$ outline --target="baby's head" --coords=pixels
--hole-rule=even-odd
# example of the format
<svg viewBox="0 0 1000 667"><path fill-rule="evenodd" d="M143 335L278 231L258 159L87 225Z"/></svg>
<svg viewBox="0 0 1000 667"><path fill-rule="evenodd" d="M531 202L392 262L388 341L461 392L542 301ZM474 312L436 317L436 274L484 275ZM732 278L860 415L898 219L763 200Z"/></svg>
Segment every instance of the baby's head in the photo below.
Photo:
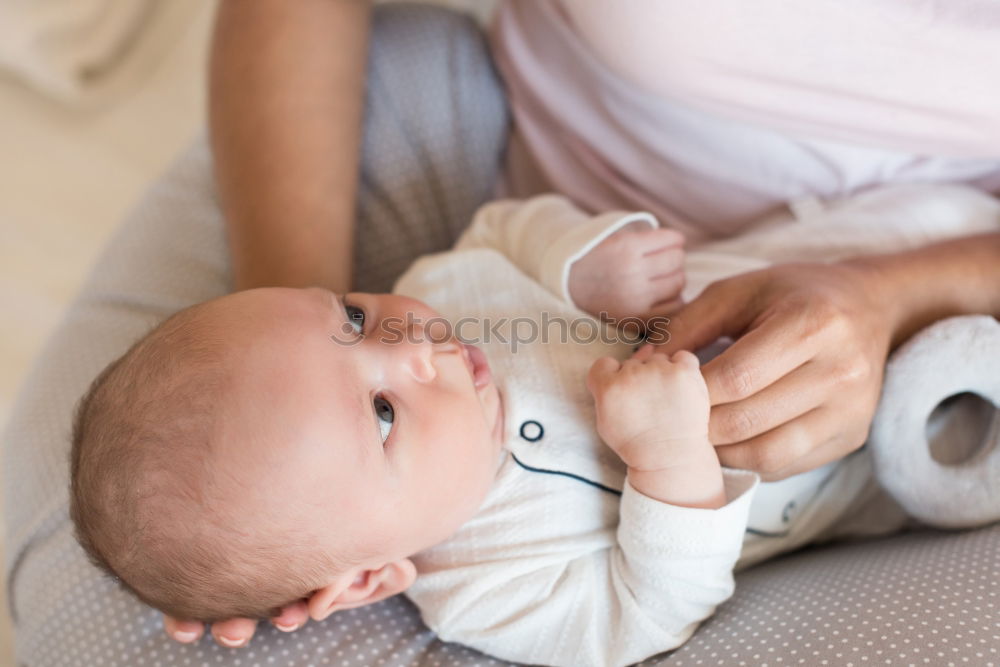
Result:
<svg viewBox="0 0 1000 667"><path fill-rule="evenodd" d="M341 298L324 289L267 288L240 292L181 311L148 334L97 378L78 408L73 434L71 508L79 540L95 563L114 575L145 602L177 618L208 621L238 616L262 617L295 600L308 597L310 614L318 620L335 610L371 603L407 589L416 574L409 556L445 540L477 511L497 473L502 446L502 405L481 352L424 326L439 315L421 302L395 295L351 294Z"/></svg>

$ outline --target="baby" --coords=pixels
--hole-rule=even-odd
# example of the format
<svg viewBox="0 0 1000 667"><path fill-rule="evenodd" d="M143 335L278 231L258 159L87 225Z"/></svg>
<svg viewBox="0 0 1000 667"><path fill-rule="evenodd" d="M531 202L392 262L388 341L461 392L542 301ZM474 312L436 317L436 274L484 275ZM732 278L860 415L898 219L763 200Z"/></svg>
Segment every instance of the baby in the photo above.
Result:
<svg viewBox="0 0 1000 667"><path fill-rule="evenodd" d="M636 339L580 310L583 302L598 303L622 268L587 260L613 256L623 237L645 226L670 253L680 253L678 237L647 214L609 213L589 218L560 197L546 196L523 202L501 201L482 208L453 251L421 259L396 283L396 294L335 294L322 289L261 289L235 293L182 311L165 321L101 374L80 404L73 434L71 511L80 541L92 559L147 603L175 617L204 620L268 616L289 602L306 597L313 619L406 591L437 635L509 660L547 664L629 664L682 644L733 590L733 569L821 537L870 490L870 463L862 453L781 482L761 485L756 474L721 468L708 438L709 399L695 356L682 351L669 358L647 345L634 354ZM695 292L714 279L767 265L763 260L711 252L689 256L689 287ZM678 302L683 279L662 286L655 305L667 310Z"/></svg>

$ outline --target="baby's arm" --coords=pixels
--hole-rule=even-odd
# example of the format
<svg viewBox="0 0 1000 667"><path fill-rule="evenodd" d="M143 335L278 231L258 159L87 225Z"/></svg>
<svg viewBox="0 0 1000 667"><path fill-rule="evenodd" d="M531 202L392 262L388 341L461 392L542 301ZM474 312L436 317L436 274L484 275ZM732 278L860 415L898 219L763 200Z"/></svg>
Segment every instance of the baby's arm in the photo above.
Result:
<svg viewBox="0 0 1000 667"><path fill-rule="evenodd" d="M478 210L470 226L456 245L455 250L488 247L502 253L522 271L536 280L557 296L579 308L596 316L603 314L618 320L630 317L648 318L672 312L681 304L680 293L684 286L683 257L683 236L677 231L660 227L656 219L648 213L612 211L593 216L582 211L565 198L557 195L544 195L526 200L502 200L485 205Z"/></svg>
<svg viewBox="0 0 1000 667"><path fill-rule="evenodd" d="M733 568L739 556L756 475L742 471L722 470L707 438L708 397L694 357L681 352L671 360L647 347L623 364L597 361L587 383L598 398L598 418L602 436L630 465L618 508L619 524L609 533L585 527L580 534L551 527L563 514L603 511L594 505L606 493L565 480L565 492L553 495L551 487L527 474L481 522L455 538L432 558L409 594L421 610L425 622L445 640L460 642L504 659L534 664L611 666L631 664L682 645L733 591Z"/></svg>

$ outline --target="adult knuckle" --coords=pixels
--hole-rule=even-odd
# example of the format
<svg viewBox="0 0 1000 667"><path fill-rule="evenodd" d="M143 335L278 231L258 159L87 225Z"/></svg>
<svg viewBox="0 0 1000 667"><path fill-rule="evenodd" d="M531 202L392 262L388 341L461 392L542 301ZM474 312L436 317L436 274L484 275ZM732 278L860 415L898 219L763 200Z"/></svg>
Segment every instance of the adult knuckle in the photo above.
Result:
<svg viewBox="0 0 1000 667"><path fill-rule="evenodd" d="M824 325L828 332L837 339L842 339L850 335L854 327L854 323L850 314L843 309L835 305L831 304L825 314Z"/></svg>
<svg viewBox="0 0 1000 667"><path fill-rule="evenodd" d="M746 364L738 363L731 363L722 367L720 380L723 391L728 395L740 399L750 396L754 391L755 385L755 373L753 369Z"/></svg>
<svg viewBox="0 0 1000 667"><path fill-rule="evenodd" d="M761 418L755 410L746 408L729 410L724 417L722 429L722 434L729 442L738 442L749 439L756 434L761 422Z"/></svg>
<svg viewBox="0 0 1000 667"><path fill-rule="evenodd" d="M770 443L770 453L761 471L773 478L779 477L782 472L786 470L796 462L806 457L815 445L815 441L806 435L802 434L795 437L791 437L782 442L776 442Z"/></svg>
<svg viewBox="0 0 1000 667"><path fill-rule="evenodd" d="M835 295L822 292L809 300L809 311L811 316L820 327L829 332L836 333L842 333L850 331L853 327L854 322L851 313Z"/></svg>
<svg viewBox="0 0 1000 667"><path fill-rule="evenodd" d="M772 474L777 472L785 466L786 462L786 457L781 448L771 443L762 443L755 447L751 450L750 463L752 469L760 473L767 474Z"/></svg>
<svg viewBox="0 0 1000 667"><path fill-rule="evenodd" d="M847 358L843 359L834 366L831 375L833 380L836 385L840 386L861 384L871 378L874 372L874 366L867 358L860 356L852 356Z"/></svg>

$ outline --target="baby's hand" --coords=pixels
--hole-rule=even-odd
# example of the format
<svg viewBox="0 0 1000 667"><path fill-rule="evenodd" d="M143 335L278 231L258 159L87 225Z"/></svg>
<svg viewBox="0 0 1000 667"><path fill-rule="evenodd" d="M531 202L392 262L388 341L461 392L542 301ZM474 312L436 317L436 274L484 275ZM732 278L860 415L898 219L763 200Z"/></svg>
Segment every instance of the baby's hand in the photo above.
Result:
<svg viewBox="0 0 1000 667"><path fill-rule="evenodd" d="M671 313L682 305L680 296L685 283L683 267L683 234L667 228L650 229L643 222L635 222L611 235L572 265L569 278L570 296L579 308L596 316L603 312L616 320L632 317L646 319Z"/></svg>
<svg viewBox="0 0 1000 667"><path fill-rule="evenodd" d="M686 351L678 351L670 359L664 353L655 353L652 345L645 345L631 358L622 363L608 356L595 361L588 374L587 385L595 399L598 431L605 443L614 450L631 470L652 471L687 464L692 456L713 450L708 438L710 403L707 388L701 374L697 357Z"/></svg>

